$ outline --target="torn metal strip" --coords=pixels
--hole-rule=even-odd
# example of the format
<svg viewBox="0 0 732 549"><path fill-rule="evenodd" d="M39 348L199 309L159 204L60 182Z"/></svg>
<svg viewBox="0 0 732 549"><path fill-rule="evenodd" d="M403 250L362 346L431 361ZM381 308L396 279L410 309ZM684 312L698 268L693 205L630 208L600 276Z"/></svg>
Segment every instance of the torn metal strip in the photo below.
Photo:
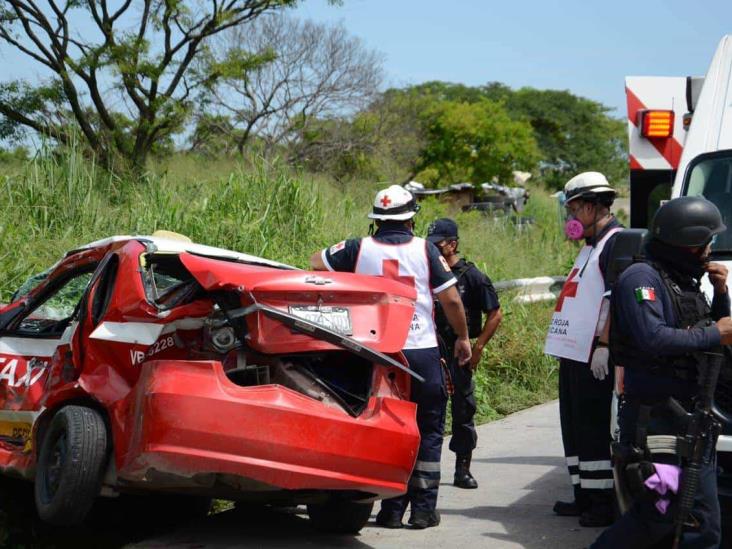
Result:
<svg viewBox="0 0 732 549"><path fill-rule="evenodd" d="M228 311L229 318L236 318L246 316L253 312L260 311L271 318L279 321L292 329L310 336L327 342L352 352L360 357L379 364L400 369L421 382L426 381L423 377L390 357L371 348L363 345L354 339L343 335L324 327L266 305L255 303L250 306Z"/></svg>

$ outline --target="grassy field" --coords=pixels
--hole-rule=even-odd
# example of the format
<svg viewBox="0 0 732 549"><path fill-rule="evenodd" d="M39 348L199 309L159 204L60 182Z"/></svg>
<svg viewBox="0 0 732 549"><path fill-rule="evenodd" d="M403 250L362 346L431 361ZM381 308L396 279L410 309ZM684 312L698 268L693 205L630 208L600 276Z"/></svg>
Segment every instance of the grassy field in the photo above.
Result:
<svg viewBox="0 0 732 549"><path fill-rule="evenodd" d="M366 216L375 190L387 183L377 182L339 186L311 176L294 173L284 167L260 162L206 161L186 156L176 157L142 181L132 182L105 173L73 152L65 156L43 155L25 165L0 166L0 300L6 301L27 276L47 268L71 247L116 234L149 234L158 229L178 231L198 242L256 254L304 268L312 252L349 237L365 235L369 222ZM524 214L534 218L535 224L522 228L505 218L490 218L477 212L463 213L451 210L451 206L434 200L424 201L417 217L417 232L423 235L431 219L452 214L461 226L461 250L495 281L526 276L565 274L577 249L561 236L554 199L536 186ZM543 339L550 315L551 304L519 305L507 295L501 296L505 319L484 360L477 377L480 420L494 418L554 397L556 390L555 362L542 355Z"/></svg>

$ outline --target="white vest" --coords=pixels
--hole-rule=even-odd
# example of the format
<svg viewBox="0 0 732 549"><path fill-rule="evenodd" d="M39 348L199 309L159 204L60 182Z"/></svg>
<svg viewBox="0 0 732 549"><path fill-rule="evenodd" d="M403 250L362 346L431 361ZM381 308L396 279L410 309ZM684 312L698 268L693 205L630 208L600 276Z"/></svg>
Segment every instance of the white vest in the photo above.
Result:
<svg viewBox="0 0 732 549"><path fill-rule="evenodd" d="M408 242L401 244L392 244L379 242L371 237L362 238L354 273L381 276L401 281L416 288L417 300L414 314L404 349L420 349L437 347L433 313L433 299L430 286L430 270L425 240L415 236Z"/></svg>
<svg viewBox="0 0 732 549"><path fill-rule="evenodd" d="M604 278L599 265L600 255L609 237L622 229L616 228L609 231L594 247L586 245L581 249L569 274L556 304L555 309L545 342L544 353L553 356L585 363L589 363L593 340L596 333L605 287Z"/></svg>

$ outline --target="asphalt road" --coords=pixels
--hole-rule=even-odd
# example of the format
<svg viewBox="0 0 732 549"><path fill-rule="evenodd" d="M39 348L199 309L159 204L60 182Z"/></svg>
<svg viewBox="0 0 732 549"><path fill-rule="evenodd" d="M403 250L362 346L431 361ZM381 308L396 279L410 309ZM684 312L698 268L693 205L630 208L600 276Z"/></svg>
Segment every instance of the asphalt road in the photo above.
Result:
<svg viewBox="0 0 732 549"><path fill-rule="evenodd" d="M443 477L438 506L443 518L440 526L424 530L388 530L377 527L372 521L356 536L330 536L317 533L311 528L304 510L245 512L238 510L225 511L175 531L152 537L129 547L179 548L288 547L297 546L362 548L371 547L441 547L535 548L558 547L569 549L585 547L598 535L600 530L579 527L576 519L553 516L551 508L556 498L570 498L571 491L562 455L557 401L526 410L479 428L479 445L473 457L473 471L480 484L478 490L460 490L451 486L454 455L447 450L447 440L443 454Z"/></svg>

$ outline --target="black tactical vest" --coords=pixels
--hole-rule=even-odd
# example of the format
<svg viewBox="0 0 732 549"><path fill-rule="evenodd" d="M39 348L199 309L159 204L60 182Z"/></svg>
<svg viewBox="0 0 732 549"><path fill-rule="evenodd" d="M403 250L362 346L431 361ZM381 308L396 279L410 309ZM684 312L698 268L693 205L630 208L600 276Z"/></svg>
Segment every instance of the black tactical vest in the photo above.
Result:
<svg viewBox="0 0 732 549"><path fill-rule="evenodd" d="M457 338L449 323L442 307L439 301L435 299L435 322L438 333L445 343L452 346ZM482 312L480 307L473 307L463 302L468 330L468 334L470 338L475 338L479 336L482 330ZM455 274L457 279L457 285L459 285L464 275L472 268L478 268L472 263L466 261L465 265L460 268Z"/></svg>
<svg viewBox="0 0 732 549"><path fill-rule="evenodd" d="M685 381L694 381L700 360L699 353L690 353L674 357L664 356L653 354L650 349L640 347L628 336L621 332L614 322L610 325L610 348L613 361L617 365L632 368L640 368L681 379ZM692 288L683 288L675 282L665 269L660 264L653 262L648 262L661 276L665 289L672 302L677 321L677 327L686 329L696 326L703 320L712 321L711 308L698 283Z"/></svg>

